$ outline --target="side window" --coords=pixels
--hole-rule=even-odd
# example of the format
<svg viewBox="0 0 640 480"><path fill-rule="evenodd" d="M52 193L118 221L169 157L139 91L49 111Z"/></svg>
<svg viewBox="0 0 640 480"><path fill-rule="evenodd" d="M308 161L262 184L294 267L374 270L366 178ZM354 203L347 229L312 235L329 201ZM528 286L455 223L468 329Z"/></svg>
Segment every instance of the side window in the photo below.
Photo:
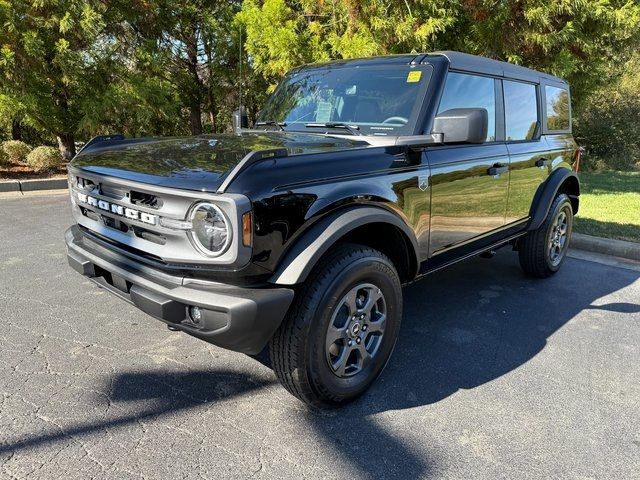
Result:
<svg viewBox="0 0 640 480"><path fill-rule="evenodd" d="M456 108L485 108L488 113L488 124L487 141L495 141L496 121L495 95L494 80L493 78L451 72L447 76L443 92L438 111L439 113Z"/></svg>
<svg viewBox="0 0 640 480"><path fill-rule="evenodd" d="M530 140L534 139L537 134L538 128L538 113L536 91L535 85L512 81L505 81L503 83L505 116L506 136L506 141L515 141Z"/></svg>
<svg viewBox="0 0 640 480"><path fill-rule="evenodd" d="M546 108L546 115L547 127L549 131L558 130L567 130L570 128L569 115L569 94L566 89L549 86L545 86Z"/></svg>

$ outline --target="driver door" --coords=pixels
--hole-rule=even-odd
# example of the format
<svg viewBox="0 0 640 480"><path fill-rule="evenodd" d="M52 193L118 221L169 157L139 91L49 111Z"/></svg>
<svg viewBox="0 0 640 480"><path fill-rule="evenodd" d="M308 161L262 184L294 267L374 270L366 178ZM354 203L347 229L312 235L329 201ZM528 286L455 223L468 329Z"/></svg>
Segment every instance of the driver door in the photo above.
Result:
<svg viewBox="0 0 640 480"><path fill-rule="evenodd" d="M484 144L447 145L430 148L426 153L431 172L431 219L429 256L463 245L504 226L509 184L509 157L505 143L497 140L496 112L501 110L502 100L496 80L490 77L454 72L450 72L447 77L439 108L438 113L455 108L483 108L487 110L489 119L487 138Z"/></svg>

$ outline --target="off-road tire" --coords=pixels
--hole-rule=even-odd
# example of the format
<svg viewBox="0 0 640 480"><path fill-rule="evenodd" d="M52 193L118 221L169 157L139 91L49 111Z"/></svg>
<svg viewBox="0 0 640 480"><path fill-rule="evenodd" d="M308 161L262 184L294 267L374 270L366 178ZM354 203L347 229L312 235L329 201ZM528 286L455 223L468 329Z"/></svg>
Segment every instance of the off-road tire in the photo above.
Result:
<svg viewBox="0 0 640 480"><path fill-rule="evenodd" d="M379 375L388 362L397 339L402 313L402 292L399 277L391 260L377 250L355 244L340 244L330 250L314 269L305 283L300 286L293 303L281 325L272 338L269 345L272 366L279 380L288 391L306 404L315 407L334 407L350 402L363 394ZM376 355L371 358L366 367L351 377L341 378L333 371L328 358L326 343L327 332L345 294L364 283L377 286L386 306L385 326Z"/></svg>
<svg viewBox="0 0 640 480"><path fill-rule="evenodd" d="M565 194L559 194L554 200L544 221L539 228L530 232L519 240L519 259L522 269L529 275L538 278L548 278L557 272L564 261L571 237L573 222L573 212L571 203L569 197ZM557 262L552 261L550 251L550 239L554 232L554 226L557 219L562 212L566 215L567 221L566 241L561 253L561 256Z"/></svg>

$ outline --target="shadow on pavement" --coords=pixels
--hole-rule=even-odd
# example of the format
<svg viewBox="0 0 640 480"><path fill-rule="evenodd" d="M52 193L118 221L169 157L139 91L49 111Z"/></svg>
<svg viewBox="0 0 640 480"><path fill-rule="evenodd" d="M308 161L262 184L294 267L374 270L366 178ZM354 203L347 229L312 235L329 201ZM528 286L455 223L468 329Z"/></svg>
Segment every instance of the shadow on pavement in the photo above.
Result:
<svg viewBox="0 0 640 480"><path fill-rule="evenodd" d="M0 455L23 449L35 447L103 431L104 429L127 425L138 421L243 395L267 386L277 380L270 382L254 379L246 375L228 371L193 371L180 374L162 371L148 372L124 373L117 376L113 381L111 394L109 398L109 403L134 402L145 402L143 408L136 408L136 413L96 422L65 425L64 430L30 437L0 446Z"/></svg>
<svg viewBox="0 0 640 480"><path fill-rule="evenodd" d="M639 275L635 272L612 268L605 279L590 279L591 262L569 259L563 270L551 279L535 280L525 277L519 269L516 255L501 252L492 260L475 259L434 274L406 288L403 327L392 359L379 382L360 400L342 409L326 412L301 412L291 409L290 422L307 422L314 433L333 445L335 456L369 478L414 478L427 475L437 459L429 459L380 426L372 416L377 413L430 405L444 399L461 389L472 389L502 376L526 363L545 347L548 337L585 309L599 309L636 314L639 306L626 303L612 303L592 307L593 302L632 283ZM0 447L0 453L57 441L68 435L83 435L119 425L245 394L264 387L269 383L227 371L176 373L124 373L115 378L111 401L143 401L143 410L137 414L102 422L70 426L64 431L37 436Z"/></svg>
<svg viewBox="0 0 640 480"><path fill-rule="evenodd" d="M593 310L599 310L616 312L621 313L640 313L640 304L634 304L623 302L616 303L612 303L600 305L593 305L588 307L588 309Z"/></svg>

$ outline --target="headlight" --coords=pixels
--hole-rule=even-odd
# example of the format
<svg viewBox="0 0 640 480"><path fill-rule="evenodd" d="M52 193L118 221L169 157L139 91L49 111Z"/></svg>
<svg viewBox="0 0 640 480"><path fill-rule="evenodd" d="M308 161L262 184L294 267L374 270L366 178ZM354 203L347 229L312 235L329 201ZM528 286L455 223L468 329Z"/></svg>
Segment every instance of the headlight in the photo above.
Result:
<svg viewBox="0 0 640 480"><path fill-rule="evenodd" d="M224 253L228 249L232 239L232 234L229 222L220 208L210 203L199 203L193 207L190 217L192 228L190 233L195 245L203 253L209 256L218 256Z"/></svg>

